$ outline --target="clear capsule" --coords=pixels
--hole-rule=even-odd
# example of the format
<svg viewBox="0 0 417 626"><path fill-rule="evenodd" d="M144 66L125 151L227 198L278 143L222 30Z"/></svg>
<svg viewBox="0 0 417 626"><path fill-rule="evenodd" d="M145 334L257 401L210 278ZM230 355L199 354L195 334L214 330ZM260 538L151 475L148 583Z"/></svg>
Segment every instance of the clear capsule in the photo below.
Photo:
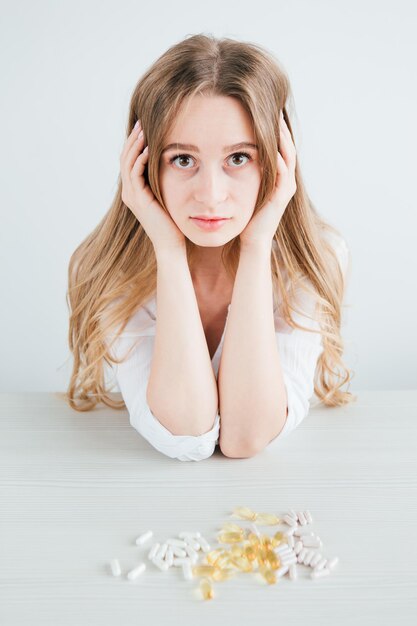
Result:
<svg viewBox="0 0 417 626"><path fill-rule="evenodd" d="M200 582L200 588L202 595L205 600L208 600L213 599L214 595L213 588L211 583L209 579L205 578L203 578Z"/></svg>
<svg viewBox="0 0 417 626"><path fill-rule="evenodd" d="M241 542L244 538L244 534L242 533L232 532L228 532L226 533L221 533L218 535L218 539L219 543L232 543Z"/></svg>
<svg viewBox="0 0 417 626"><path fill-rule="evenodd" d="M261 526L276 525L281 523L281 519L275 515L274 514L264 513L257 513L256 519L256 523Z"/></svg>
<svg viewBox="0 0 417 626"><path fill-rule="evenodd" d="M232 514L233 517L237 517L241 519L244 519L254 521L256 520L257 516L256 512L255 512L250 509L246 507L237 507Z"/></svg>

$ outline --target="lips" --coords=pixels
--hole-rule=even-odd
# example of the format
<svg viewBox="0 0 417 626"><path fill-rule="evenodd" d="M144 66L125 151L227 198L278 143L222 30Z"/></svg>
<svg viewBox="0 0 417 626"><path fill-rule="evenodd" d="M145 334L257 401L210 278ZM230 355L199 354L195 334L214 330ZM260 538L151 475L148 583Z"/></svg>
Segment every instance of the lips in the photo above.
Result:
<svg viewBox="0 0 417 626"><path fill-rule="evenodd" d="M231 218L221 217L210 217L210 218L203 216L193 216L192 219L198 219L206 221L216 221L220 220L229 219Z"/></svg>

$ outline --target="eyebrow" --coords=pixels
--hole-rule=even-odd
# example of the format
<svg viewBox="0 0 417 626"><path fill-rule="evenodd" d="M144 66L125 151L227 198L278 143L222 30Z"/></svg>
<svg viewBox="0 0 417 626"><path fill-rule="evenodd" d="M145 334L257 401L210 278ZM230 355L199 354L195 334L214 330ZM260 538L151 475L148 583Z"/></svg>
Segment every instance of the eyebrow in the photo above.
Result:
<svg viewBox="0 0 417 626"><path fill-rule="evenodd" d="M172 149L177 149L194 151L198 153L200 152L198 147L192 144L171 143L163 149L162 153ZM258 145L256 144L245 142L241 142L236 144L225 146L223 149L224 152L227 152L244 148L249 148L258 149Z"/></svg>

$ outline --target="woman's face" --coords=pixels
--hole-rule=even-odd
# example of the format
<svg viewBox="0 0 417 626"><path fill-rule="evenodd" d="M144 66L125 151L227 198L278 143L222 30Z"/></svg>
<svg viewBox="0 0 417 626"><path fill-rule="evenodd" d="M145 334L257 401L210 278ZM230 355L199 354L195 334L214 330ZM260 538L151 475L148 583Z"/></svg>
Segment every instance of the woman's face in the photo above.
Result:
<svg viewBox="0 0 417 626"><path fill-rule="evenodd" d="M255 206L261 179L261 168L258 162L258 152L256 147L246 146L232 147L236 144L244 143L255 144L250 118L239 101L233 97L197 95L189 102L184 103L179 115L169 133L160 162L160 183L163 200L173 220L186 237L198 246L211 247L222 246L242 232L252 216ZM219 217L230 218L215 230L207 230L200 227L193 217L202 215L211 219ZM168 144L185 144L180 146Z"/></svg>

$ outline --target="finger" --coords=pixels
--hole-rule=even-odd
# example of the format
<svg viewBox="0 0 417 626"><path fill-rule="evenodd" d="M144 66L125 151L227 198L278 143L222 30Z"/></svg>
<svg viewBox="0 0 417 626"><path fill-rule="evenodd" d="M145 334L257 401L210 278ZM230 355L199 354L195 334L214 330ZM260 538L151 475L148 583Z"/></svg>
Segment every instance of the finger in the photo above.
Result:
<svg viewBox="0 0 417 626"><path fill-rule="evenodd" d="M120 160L124 159L137 138L139 133L140 132L142 128L140 123L138 119L139 123L137 127L133 127L132 131L131 131L126 140L120 157Z"/></svg>
<svg viewBox="0 0 417 626"><path fill-rule="evenodd" d="M136 139L127 153L125 157L125 161L124 162L126 171L130 174L132 168L136 160L138 155L142 150L144 146L144 138L143 134L136 138Z"/></svg>
<svg viewBox="0 0 417 626"><path fill-rule="evenodd" d="M147 150L140 153L135 162L131 171L131 179L133 185L138 184L140 180L142 183L139 188L144 188L143 174L145 169L145 166L148 160L148 149L147 151L148 146L144 149Z"/></svg>
<svg viewBox="0 0 417 626"><path fill-rule="evenodd" d="M280 145L279 150L284 158L285 161L288 166L294 162L295 162L295 156L296 150L289 130L283 122L280 128Z"/></svg>

